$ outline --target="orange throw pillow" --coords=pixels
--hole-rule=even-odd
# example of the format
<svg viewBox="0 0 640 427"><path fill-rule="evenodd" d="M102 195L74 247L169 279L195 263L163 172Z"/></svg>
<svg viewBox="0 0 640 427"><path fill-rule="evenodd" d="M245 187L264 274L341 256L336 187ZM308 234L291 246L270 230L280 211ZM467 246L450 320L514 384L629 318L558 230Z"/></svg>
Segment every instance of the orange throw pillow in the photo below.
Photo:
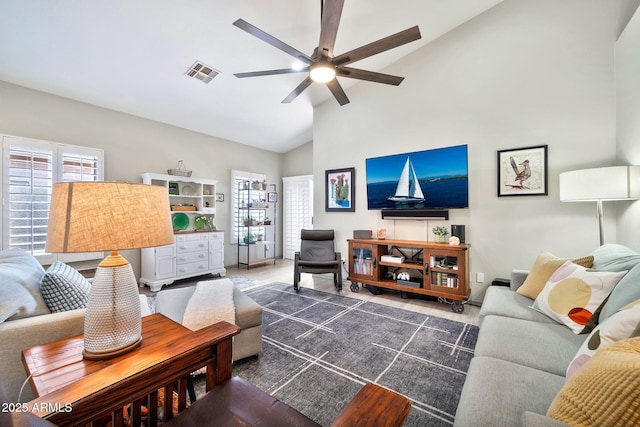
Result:
<svg viewBox="0 0 640 427"><path fill-rule="evenodd" d="M515 292L535 300L555 271L570 259L561 259L550 253L544 251L539 254L524 283ZM572 259L571 261L586 268L591 268L594 260L594 256L586 256L580 258Z"/></svg>

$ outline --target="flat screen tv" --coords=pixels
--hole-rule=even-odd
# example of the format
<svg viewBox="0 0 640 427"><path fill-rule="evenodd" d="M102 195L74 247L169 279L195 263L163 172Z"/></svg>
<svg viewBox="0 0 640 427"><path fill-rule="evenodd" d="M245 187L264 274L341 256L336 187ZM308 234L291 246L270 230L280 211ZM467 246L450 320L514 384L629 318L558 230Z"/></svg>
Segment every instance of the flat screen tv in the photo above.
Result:
<svg viewBox="0 0 640 427"><path fill-rule="evenodd" d="M467 145L456 146L366 159L367 202L369 210L386 209L415 209L419 208L440 209L468 208L468 168Z"/></svg>

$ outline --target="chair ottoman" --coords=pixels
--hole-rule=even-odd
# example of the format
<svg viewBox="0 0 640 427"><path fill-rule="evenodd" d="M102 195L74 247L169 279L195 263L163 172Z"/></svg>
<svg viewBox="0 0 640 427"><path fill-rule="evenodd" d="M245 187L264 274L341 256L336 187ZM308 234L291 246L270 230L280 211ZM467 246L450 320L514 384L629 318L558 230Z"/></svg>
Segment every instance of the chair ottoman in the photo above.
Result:
<svg viewBox="0 0 640 427"><path fill-rule="evenodd" d="M235 310L235 324L241 328L241 332L233 338L233 361L238 360L259 354L262 350L262 307L245 294L240 290L234 288L233 295ZM156 296L156 312L164 315L179 323L182 323L184 313L190 298L195 291L195 286L185 288L167 289L158 292Z"/></svg>

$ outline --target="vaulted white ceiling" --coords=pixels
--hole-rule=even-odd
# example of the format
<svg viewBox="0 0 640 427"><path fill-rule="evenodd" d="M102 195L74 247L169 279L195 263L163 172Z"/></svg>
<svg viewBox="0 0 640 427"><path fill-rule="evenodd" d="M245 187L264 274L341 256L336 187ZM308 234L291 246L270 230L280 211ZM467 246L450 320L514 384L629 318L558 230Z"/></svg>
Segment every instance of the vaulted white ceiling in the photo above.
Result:
<svg viewBox="0 0 640 427"><path fill-rule="evenodd" d="M316 83L290 104L280 103L304 78L304 73L237 79L232 73L291 67L293 58L232 25L239 17L310 56L319 41L321 0L0 0L0 80L241 143L283 153L312 139L313 106L323 102L336 102L324 85ZM356 63L356 67L378 71L497 4L501 0L346 0L334 50L339 54L416 25L420 27L422 39ZM221 71L209 84L187 77L184 72L197 60ZM375 83L339 78L347 94L352 84L371 85ZM350 97L351 103L358 103L357 97ZM411 80L421 76L403 76Z"/></svg>

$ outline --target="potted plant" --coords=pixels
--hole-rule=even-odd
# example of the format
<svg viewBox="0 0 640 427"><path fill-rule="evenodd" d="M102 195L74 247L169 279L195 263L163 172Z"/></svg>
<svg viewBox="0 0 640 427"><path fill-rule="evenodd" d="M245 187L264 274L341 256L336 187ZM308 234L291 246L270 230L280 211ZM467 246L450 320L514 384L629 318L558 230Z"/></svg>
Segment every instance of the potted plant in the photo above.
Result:
<svg viewBox="0 0 640 427"><path fill-rule="evenodd" d="M447 237L449 233L448 228L444 226L437 226L432 229L434 236L434 241L437 243L446 243L447 241Z"/></svg>
<svg viewBox="0 0 640 427"><path fill-rule="evenodd" d="M263 224L266 225L271 225L271 219L269 217L265 217L263 221Z"/></svg>
<svg viewBox="0 0 640 427"><path fill-rule="evenodd" d="M260 190L262 186L260 181L258 180L253 180L251 183L251 189L256 190Z"/></svg>
<svg viewBox="0 0 640 427"><path fill-rule="evenodd" d="M245 244L248 244L255 243L257 240L256 236L253 233L249 232L244 236L244 238L243 239Z"/></svg>

